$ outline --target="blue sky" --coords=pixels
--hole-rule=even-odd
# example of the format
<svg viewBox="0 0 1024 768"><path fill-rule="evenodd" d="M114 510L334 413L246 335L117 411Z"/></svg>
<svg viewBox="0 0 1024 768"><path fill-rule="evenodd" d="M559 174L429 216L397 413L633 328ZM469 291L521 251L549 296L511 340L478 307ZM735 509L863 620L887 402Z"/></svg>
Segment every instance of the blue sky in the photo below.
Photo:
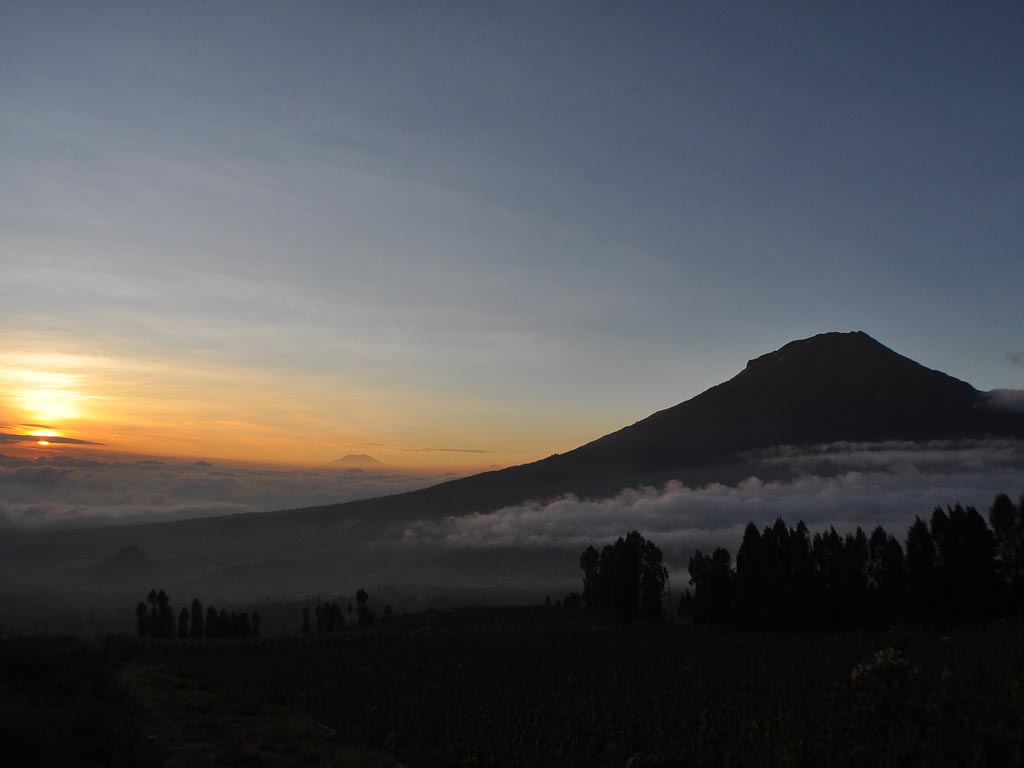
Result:
<svg viewBox="0 0 1024 768"><path fill-rule="evenodd" d="M394 459L511 463L561 451L696 394L740 370L748 358L821 331L862 329L904 354L985 388L1024 387L1024 327L1019 310L1024 274L1024 9L1017 3L786 4L740 3L67 3L3 3L0 46L0 324L9 392L42 380L72 389L81 406L59 427L118 449L253 459L273 439L275 460L314 463L351 451L389 452ZM7 397L0 418L29 419L31 409ZM491 454L407 451L443 447Z"/></svg>

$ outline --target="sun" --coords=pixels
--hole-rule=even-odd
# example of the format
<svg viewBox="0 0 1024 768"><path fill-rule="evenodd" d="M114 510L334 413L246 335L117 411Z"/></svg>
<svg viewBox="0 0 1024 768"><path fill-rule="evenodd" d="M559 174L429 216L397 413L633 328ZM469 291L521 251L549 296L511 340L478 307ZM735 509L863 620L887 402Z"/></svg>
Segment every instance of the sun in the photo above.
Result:
<svg viewBox="0 0 1024 768"><path fill-rule="evenodd" d="M35 442L40 446L47 446L51 444L50 440L46 439L47 438L60 436L59 432L49 429L36 429L27 433L31 436L40 438Z"/></svg>

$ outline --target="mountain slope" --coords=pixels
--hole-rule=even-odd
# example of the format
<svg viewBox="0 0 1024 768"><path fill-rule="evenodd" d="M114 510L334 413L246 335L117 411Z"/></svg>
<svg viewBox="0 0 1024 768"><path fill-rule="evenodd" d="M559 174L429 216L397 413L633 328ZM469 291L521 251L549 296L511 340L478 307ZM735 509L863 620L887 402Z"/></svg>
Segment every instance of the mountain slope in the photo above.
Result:
<svg viewBox="0 0 1024 768"><path fill-rule="evenodd" d="M387 503L395 510L406 508L412 513L484 511L531 499L543 499L566 493L601 496L632 485L661 482L675 478L695 482L728 481L743 453L766 446L855 441L956 439L992 435L1024 436L1023 416L986 407L986 395L968 384L899 355L862 332L822 334L795 342L750 361L737 376L691 399L564 454L525 465L478 475L392 498Z"/></svg>

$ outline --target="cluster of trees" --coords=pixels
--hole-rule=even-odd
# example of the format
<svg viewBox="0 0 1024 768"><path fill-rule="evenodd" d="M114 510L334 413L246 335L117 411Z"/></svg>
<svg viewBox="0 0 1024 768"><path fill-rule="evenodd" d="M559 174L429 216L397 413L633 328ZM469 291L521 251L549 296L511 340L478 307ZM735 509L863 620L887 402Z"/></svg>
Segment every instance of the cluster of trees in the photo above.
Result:
<svg viewBox="0 0 1024 768"><path fill-rule="evenodd" d="M317 633L328 633L342 630L346 625L345 615L334 600L318 604L314 609L315 627ZM356 605L355 614L357 623L361 626L372 626L378 622L377 614L369 607L369 594L363 589L359 589L355 595ZM303 608L303 634L310 634L312 630L310 611L308 606ZM384 623L391 621L393 611L390 604L385 604L380 621ZM347 604L347 613L351 616L353 612L352 603Z"/></svg>
<svg viewBox="0 0 1024 768"><path fill-rule="evenodd" d="M662 597L665 591L668 577L661 550L652 542L647 540L636 531L632 531L603 548L600 553L591 545L580 556L580 566L583 571L583 585L582 602L586 608L600 608L612 611L621 622L628 623L640 616L652 622L661 620L664 616Z"/></svg>
<svg viewBox="0 0 1024 768"><path fill-rule="evenodd" d="M549 595L545 596L544 606L547 608L563 608L571 610L577 610L583 607L582 594L571 590L563 599L556 599L553 604Z"/></svg>
<svg viewBox="0 0 1024 768"><path fill-rule="evenodd" d="M719 547L710 556L697 551L689 561L690 589L682 594L678 607L679 615L697 622L754 629L849 629L886 626L907 622L945 626L974 622L1006 614L1024 615L1024 496L1016 506L1007 495L999 495L990 507L988 524L974 507L935 508L929 522L916 517L907 534L905 546L879 526L869 535L860 529L841 537L834 529L811 536L803 521L791 529L780 519L760 532L753 523L747 525L734 565L728 551Z"/></svg>
<svg viewBox="0 0 1024 768"><path fill-rule="evenodd" d="M314 611L316 628L317 633L331 632L338 631L344 628L346 624L343 612L339 607L336 602L332 601L328 603L322 603L316 606ZM304 607L304 624L308 616L308 607ZM351 614L351 603L348 607Z"/></svg>
<svg viewBox="0 0 1024 768"><path fill-rule="evenodd" d="M150 590L146 602L140 602L136 608L137 632L139 637L194 639L228 639L248 637L261 637L261 618L259 613L234 612L230 614L223 609L218 612L212 605L204 612L202 604L197 598L192 601L191 610L183 607L175 623L174 612L165 590Z"/></svg>

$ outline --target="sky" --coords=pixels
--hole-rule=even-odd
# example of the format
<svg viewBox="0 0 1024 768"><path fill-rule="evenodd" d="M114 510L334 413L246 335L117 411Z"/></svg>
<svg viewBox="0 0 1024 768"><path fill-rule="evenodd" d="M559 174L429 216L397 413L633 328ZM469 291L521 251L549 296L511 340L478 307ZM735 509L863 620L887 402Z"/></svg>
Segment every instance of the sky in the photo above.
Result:
<svg viewBox="0 0 1024 768"><path fill-rule="evenodd" d="M463 472L530 461L573 447L693 396L790 340L829 330L863 330L899 352L985 389L1024 387L1024 215L1024 12L1019 3L646 3L34 2L0 2L0 453L18 457L173 457L267 467L316 467L346 454L369 453L390 467Z"/></svg>

